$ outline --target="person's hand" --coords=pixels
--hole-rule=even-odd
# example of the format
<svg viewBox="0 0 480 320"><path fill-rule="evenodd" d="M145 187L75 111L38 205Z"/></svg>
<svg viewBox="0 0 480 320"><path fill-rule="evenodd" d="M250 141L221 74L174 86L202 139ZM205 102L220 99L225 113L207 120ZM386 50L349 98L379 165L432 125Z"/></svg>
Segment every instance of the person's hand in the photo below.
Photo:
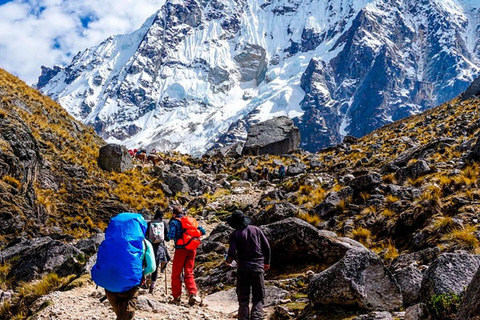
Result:
<svg viewBox="0 0 480 320"><path fill-rule="evenodd" d="M270 269L270 265L268 264L264 264L264 270L267 271Z"/></svg>
<svg viewBox="0 0 480 320"><path fill-rule="evenodd" d="M231 267L231 263L230 263L226 260L224 260L226 265L229 267Z"/></svg>

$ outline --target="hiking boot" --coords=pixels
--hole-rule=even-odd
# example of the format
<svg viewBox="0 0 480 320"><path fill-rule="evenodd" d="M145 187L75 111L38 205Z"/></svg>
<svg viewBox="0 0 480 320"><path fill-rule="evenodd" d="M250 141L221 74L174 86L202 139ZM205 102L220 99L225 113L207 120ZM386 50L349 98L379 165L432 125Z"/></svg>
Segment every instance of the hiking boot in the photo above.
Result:
<svg viewBox="0 0 480 320"><path fill-rule="evenodd" d="M181 297L173 298L172 296L171 299L168 303L170 304L179 305L180 305L181 301Z"/></svg>
<svg viewBox="0 0 480 320"><path fill-rule="evenodd" d="M149 294L153 294L155 287L155 285L150 285L149 290Z"/></svg>
<svg viewBox="0 0 480 320"><path fill-rule="evenodd" d="M200 304L202 302L201 298L194 294L191 294L189 298L189 305L191 305L192 306L196 304Z"/></svg>

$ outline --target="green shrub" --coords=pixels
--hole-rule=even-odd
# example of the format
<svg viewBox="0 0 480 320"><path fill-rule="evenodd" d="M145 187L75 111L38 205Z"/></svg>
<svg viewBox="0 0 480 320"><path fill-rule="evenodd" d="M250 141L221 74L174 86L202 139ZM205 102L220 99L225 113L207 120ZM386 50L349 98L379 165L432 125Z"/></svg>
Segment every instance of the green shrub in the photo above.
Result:
<svg viewBox="0 0 480 320"><path fill-rule="evenodd" d="M455 316L460 306L462 300L462 296L452 293L448 294L434 295L431 299L427 306L430 314L433 319L442 319L444 320L455 319Z"/></svg>

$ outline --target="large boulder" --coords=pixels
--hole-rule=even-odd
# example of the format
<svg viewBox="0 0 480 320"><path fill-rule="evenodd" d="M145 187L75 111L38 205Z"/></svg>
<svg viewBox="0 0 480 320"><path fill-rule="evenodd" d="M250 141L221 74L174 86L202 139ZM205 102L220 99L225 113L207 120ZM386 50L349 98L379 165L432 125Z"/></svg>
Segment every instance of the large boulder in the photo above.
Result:
<svg viewBox="0 0 480 320"><path fill-rule="evenodd" d="M178 174L164 173L162 176L163 180L165 184L173 194L182 193L186 193L190 192L190 188L187 182L179 175Z"/></svg>
<svg viewBox="0 0 480 320"><path fill-rule="evenodd" d="M72 245L64 243L47 237L30 240L24 240L0 252L0 261L10 261L12 264L8 277L17 281L29 281L40 277L43 275L54 272L61 276L79 273L82 269L85 257L84 253Z"/></svg>
<svg viewBox="0 0 480 320"><path fill-rule="evenodd" d="M267 154L280 155L289 153L289 152L298 148L300 144L300 136L299 129L295 126L293 121L289 117L282 116L265 121L251 126L247 138L243 151L243 155L254 155Z"/></svg>
<svg viewBox="0 0 480 320"><path fill-rule="evenodd" d="M431 172L432 170L428 163L424 160L420 160L410 165L397 171L397 178L399 182L399 183L403 183L405 181L409 178L414 179L416 179L422 176Z"/></svg>
<svg viewBox="0 0 480 320"><path fill-rule="evenodd" d="M346 252L353 248L360 250L368 250L359 243L351 239L339 237L333 232L324 230L320 230L308 223L298 218L288 218L265 226L261 226L270 244L272 252L272 267L281 269L282 267L299 265L320 264L326 267L330 266L338 261L344 256Z"/></svg>
<svg viewBox="0 0 480 320"><path fill-rule="evenodd" d="M480 266L480 256L463 253L444 253L437 258L430 266L427 271L422 282L421 295L421 301L426 303L430 302L431 298L436 295L449 294L455 294L460 295L471 282L476 272Z"/></svg>
<svg viewBox="0 0 480 320"><path fill-rule="evenodd" d="M342 259L326 270L312 277L308 290L310 302L314 307L319 308L329 306L336 306L348 308L353 307L374 311L387 311L399 309L402 305L402 296L400 288L393 276L384 265L382 259L372 252L362 249L353 249L348 251Z"/></svg>
<svg viewBox="0 0 480 320"><path fill-rule="evenodd" d="M253 222L257 225L263 225L273 223L288 218L297 216L298 209L296 206L286 201L280 201L282 202L277 202L273 204L273 206L264 212L260 212L252 217Z"/></svg>
<svg viewBox="0 0 480 320"><path fill-rule="evenodd" d="M108 144L100 148L98 160L98 164L100 168L107 171L124 172L133 168L133 162L131 157L127 149L123 146L115 144Z"/></svg>
<svg viewBox="0 0 480 320"><path fill-rule="evenodd" d="M466 292L461 306L456 319L459 320L480 320L480 268L475 275L468 288Z"/></svg>

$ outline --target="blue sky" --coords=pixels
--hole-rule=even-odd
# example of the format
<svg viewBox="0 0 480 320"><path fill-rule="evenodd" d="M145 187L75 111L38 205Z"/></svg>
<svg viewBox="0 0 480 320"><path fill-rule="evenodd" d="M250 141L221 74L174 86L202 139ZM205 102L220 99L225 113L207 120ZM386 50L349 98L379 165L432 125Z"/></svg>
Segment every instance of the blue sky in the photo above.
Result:
<svg viewBox="0 0 480 320"><path fill-rule="evenodd" d="M41 65L52 66L56 64L67 64L77 52L98 44L105 39L112 35L131 32L139 28L148 17L156 12L163 4L165 0L18 0L0 0L0 67L18 76L29 84L34 84L39 76Z"/></svg>

